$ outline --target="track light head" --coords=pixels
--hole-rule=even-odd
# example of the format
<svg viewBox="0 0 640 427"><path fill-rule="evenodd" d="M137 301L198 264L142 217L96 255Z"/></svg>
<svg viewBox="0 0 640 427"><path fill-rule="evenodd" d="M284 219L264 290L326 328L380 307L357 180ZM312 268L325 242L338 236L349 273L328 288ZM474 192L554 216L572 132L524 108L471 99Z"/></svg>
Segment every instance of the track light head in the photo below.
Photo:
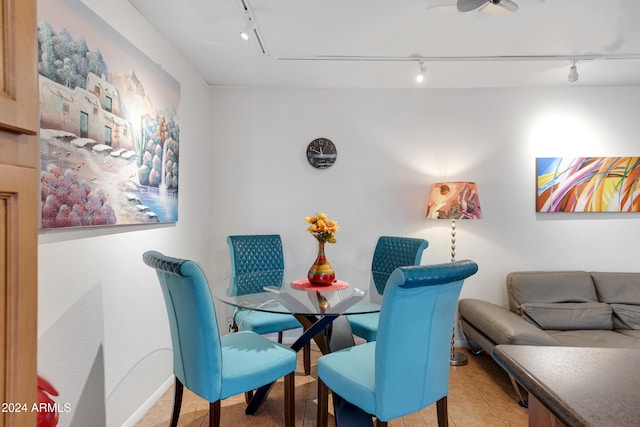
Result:
<svg viewBox="0 0 640 427"><path fill-rule="evenodd" d="M577 71L576 62L577 61L573 60L569 70L568 79L569 82L575 82L578 80L579 76Z"/></svg>
<svg viewBox="0 0 640 427"><path fill-rule="evenodd" d="M424 81L426 73L426 68L424 65L424 61L420 60L419 63L419 72L416 76L416 81L417 83L421 83Z"/></svg>
<svg viewBox="0 0 640 427"><path fill-rule="evenodd" d="M248 41L250 40L254 29L253 21L250 16L248 12L245 13L246 19L246 24L242 31L240 32L240 36L243 40Z"/></svg>
<svg viewBox="0 0 640 427"><path fill-rule="evenodd" d="M240 33L241 38L246 41L249 41L251 37L251 34L253 30L253 27L250 20L245 27Z"/></svg>

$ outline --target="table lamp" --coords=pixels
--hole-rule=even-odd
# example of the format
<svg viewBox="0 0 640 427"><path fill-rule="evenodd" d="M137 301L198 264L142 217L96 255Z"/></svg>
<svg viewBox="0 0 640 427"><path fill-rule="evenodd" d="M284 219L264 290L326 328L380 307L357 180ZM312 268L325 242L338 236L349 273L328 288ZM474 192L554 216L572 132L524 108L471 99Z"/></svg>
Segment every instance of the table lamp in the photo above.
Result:
<svg viewBox="0 0 640 427"><path fill-rule="evenodd" d="M451 221L451 262L455 262L455 251L456 219L481 219L482 216L476 184L472 182L440 182L432 184L429 199L427 214L427 219L447 219ZM468 362L465 355L454 351L454 337L452 333L450 364L454 366L464 365Z"/></svg>

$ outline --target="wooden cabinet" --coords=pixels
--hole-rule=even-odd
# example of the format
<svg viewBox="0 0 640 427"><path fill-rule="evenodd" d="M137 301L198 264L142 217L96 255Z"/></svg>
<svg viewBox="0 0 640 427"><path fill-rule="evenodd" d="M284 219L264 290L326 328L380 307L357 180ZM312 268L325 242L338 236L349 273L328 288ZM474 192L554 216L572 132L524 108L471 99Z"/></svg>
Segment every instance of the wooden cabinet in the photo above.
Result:
<svg viewBox="0 0 640 427"><path fill-rule="evenodd" d="M0 427L35 426L37 413L30 410L37 399L37 250L39 199L38 98L37 77L36 0L0 0L0 382L0 403L26 404L27 412L13 410L0 412Z"/></svg>
<svg viewBox="0 0 640 427"><path fill-rule="evenodd" d="M35 15L35 0L0 0L0 22L4 23L3 31L0 35L0 53L2 61L0 68L0 123L0 129L31 135L35 135L38 127L37 79L36 57L37 53Z"/></svg>

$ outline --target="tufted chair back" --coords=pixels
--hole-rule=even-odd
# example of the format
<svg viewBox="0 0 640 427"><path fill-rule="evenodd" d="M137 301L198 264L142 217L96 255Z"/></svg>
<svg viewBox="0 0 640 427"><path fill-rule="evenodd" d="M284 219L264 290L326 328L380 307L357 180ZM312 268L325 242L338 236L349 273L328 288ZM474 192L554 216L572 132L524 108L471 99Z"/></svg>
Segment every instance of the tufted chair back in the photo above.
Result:
<svg viewBox="0 0 640 427"><path fill-rule="evenodd" d="M277 283L281 283L282 273L284 269L284 261L282 243L279 235L234 235L226 237L229 246L232 275L237 278L233 282L235 287L230 293L237 295L262 292L266 277L279 275L280 281L272 279L268 280Z"/></svg>
<svg viewBox="0 0 640 427"><path fill-rule="evenodd" d="M379 294L383 295L384 289L388 279L392 272L397 268L401 266L411 266L420 264L423 251L428 247L428 241L423 239L403 237L381 236L378 240L374 253L371 270L374 283Z"/></svg>

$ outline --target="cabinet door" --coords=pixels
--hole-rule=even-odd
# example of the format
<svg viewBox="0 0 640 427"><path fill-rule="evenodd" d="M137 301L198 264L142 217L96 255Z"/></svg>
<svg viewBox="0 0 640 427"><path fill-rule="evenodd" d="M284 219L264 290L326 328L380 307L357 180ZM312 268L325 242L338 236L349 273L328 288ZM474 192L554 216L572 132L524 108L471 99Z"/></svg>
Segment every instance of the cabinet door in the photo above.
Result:
<svg viewBox="0 0 640 427"><path fill-rule="evenodd" d="M38 173L36 169L13 166L0 165L0 345L0 375L3 383L0 389L0 402L21 405L4 408L0 415L0 427L35 425L36 413L31 411L33 403L37 402L37 360L36 356L37 338L37 248L38 212L37 206L38 182Z"/></svg>
<svg viewBox="0 0 640 427"><path fill-rule="evenodd" d="M36 426L37 413L31 409L37 398L37 244L39 201L38 98L37 79L36 0L0 0L0 403L14 406L4 406L0 412L0 427Z"/></svg>
<svg viewBox="0 0 640 427"><path fill-rule="evenodd" d="M0 34L0 129L23 134L35 135L38 127L38 102L37 97L32 96L37 82L37 56L35 14L35 0L0 0L0 24L4 27Z"/></svg>

